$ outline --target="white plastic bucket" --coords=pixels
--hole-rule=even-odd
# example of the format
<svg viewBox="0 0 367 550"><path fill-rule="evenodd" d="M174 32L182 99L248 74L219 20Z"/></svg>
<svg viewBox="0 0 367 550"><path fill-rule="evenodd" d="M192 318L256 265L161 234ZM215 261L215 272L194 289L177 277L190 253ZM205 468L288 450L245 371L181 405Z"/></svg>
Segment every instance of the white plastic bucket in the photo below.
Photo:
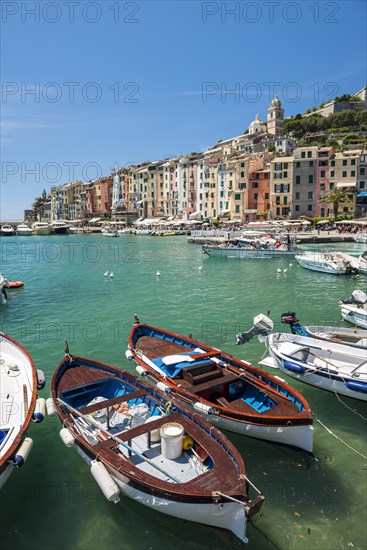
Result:
<svg viewBox="0 0 367 550"><path fill-rule="evenodd" d="M171 423L166 424L162 426L160 430L161 444L161 452L163 457L167 459L173 460L178 458L181 456L182 452L183 435L184 431L183 426L177 423Z"/></svg>
<svg viewBox="0 0 367 550"><path fill-rule="evenodd" d="M160 441L161 439L160 430L158 427L157 429L153 429L150 433L151 444L152 443L156 443ZM162 417L157 415L158 416L153 416L148 418L145 422L146 423L148 423L157 420Z"/></svg>

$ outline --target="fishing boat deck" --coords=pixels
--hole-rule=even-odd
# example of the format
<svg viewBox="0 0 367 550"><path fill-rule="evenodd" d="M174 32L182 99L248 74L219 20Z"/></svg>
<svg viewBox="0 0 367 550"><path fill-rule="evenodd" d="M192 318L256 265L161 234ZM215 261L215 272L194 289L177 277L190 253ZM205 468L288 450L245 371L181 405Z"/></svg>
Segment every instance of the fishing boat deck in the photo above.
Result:
<svg viewBox="0 0 367 550"><path fill-rule="evenodd" d="M143 336L139 338L137 344L137 348L143 351L144 355L150 359L158 358L163 356L172 355L185 352L188 352L188 347L186 346L175 343L168 340L149 336Z"/></svg>
<svg viewBox="0 0 367 550"><path fill-rule="evenodd" d="M100 380L108 378L113 378L113 375L107 372L101 371L96 369L92 369L88 367L78 366L72 366L66 370L61 379L58 386L57 390L59 394L71 388L82 386Z"/></svg>
<svg viewBox="0 0 367 550"><path fill-rule="evenodd" d="M217 350L213 350L194 355L196 362L205 359L209 361L197 365L185 366L179 379L180 389L189 392L205 399L214 405L218 405L232 411L232 413L244 414L254 417L264 415L248 402L241 398L230 398L228 394L228 385L240 379L238 374L221 367L209 359L223 354ZM185 352L190 356L190 350L185 346L152 336L141 336L137 342L137 348L141 350L146 357L153 359ZM266 416L282 417L308 417L308 411L301 412L295 403L285 396L273 392L268 389L261 387L261 393L276 402L276 407L266 411ZM256 381L249 382L254 385Z"/></svg>

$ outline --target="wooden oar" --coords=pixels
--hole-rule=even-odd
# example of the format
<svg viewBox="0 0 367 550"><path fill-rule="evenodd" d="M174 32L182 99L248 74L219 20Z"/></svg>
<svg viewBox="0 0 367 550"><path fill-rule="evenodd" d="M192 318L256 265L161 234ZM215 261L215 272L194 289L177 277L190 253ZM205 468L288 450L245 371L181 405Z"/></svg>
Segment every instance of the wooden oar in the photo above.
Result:
<svg viewBox="0 0 367 550"><path fill-rule="evenodd" d="M149 459L142 454L137 451L123 441L117 437L112 435L105 429L101 423L95 420L91 420L89 416L81 414L78 410L72 407L58 397L59 404L63 406L76 416L81 418L87 422L90 426L98 428L103 433L111 439L131 452L135 454L140 458L158 470L169 478L176 483L181 483L179 480L167 472L162 468L154 463Z"/></svg>

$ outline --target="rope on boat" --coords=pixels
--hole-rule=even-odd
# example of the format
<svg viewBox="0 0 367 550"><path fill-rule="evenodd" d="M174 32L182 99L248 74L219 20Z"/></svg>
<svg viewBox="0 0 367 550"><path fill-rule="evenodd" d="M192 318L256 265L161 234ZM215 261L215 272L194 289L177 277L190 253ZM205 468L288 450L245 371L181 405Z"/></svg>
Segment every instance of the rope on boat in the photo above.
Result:
<svg viewBox="0 0 367 550"><path fill-rule="evenodd" d="M354 448L344 441L338 436L334 433L324 424L318 419L315 420L329 433L329 434L333 436L346 446L351 450L360 456L365 460L367 460L367 456L364 455Z"/></svg>

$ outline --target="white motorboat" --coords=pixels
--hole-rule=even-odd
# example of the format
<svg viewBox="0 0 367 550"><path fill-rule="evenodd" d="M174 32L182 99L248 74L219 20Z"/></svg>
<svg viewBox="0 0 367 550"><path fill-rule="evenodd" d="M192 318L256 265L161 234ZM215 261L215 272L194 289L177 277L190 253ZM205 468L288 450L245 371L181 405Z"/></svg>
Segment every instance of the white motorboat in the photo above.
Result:
<svg viewBox="0 0 367 550"><path fill-rule="evenodd" d="M357 233L354 237L355 242L365 244L367 244L367 232L362 232L364 233Z"/></svg>
<svg viewBox="0 0 367 550"><path fill-rule="evenodd" d="M46 222L34 222L31 227L34 235L49 235L51 232L50 225Z"/></svg>
<svg viewBox="0 0 367 550"><path fill-rule="evenodd" d="M320 325L301 325L296 317L296 313L289 311L281 315L281 323L290 325L292 334L297 334L301 336L308 336L316 340L320 339L363 349L367 351L367 331L362 329L357 329L351 328Z"/></svg>
<svg viewBox="0 0 367 550"><path fill-rule="evenodd" d="M130 234L131 232L131 228L127 227L126 227L122 229L118 229L117 232L119 235L124 234Z"/></svg>
<svg viewBox="0 0 367 550"><path fill-rule="evenodd" d="M358 259L359 263L359 272L363 274L367 274L367 251L360 255Z"/></svg>
<svg viewBox="0 0 367 550"><path fill-rule="evenodd" d="M17 227L16 231L17 235L22 236L31 236L32 234L32 229L26 224L19 224Z"/></svg>
<svg viewBox="0 0 367 550"><path fill-rule="evenodd" d="M138 236L144 236L149 235L151 234L151 230L147 229L136 229L133 233Z"/></svg>
<svg viewBox="0 0 367 550"><path fill-rule="evenodd" d="M203 245L202 249L204 253L210 257L219 257L223 259L231 258L232 259L270 259L280 257L294 257L296 253L295 249L290 251L286 245L281 245L278 247L272 246L266 246L266 243L261 245L242 245L229 242L229 243L218 245Z"/></svg>
<svg viewBox="0 0 367 550"><path fill-rule="evenodd" d="M56 220L52 222L51 222L50 226L51 230L52 233L57 234L66 234L69 232L68 225L62 220Z"/></svg>
<svg viewBox="0 0 367 550"><path fill-rule="evenodd" d="M359 290L355 290L347 300L340 300L339 305L341 310L341 314L344 320L357 326L367 329L367 296L363 291Z"/></svg>
<svg viewBox="0 0 367 550"><path fill-rule="evenodd" d="M9 224L5 224L1 226L0 232L1 236L13 236L15 232L13 226Z"/></svg>
<svg viewBox="0 0 367 550"><path fill-rule="evenodd" d="M337 275L340 275L352 273L357 273L359 270L359 263L357 258L340 252L327 252L310 251L296 255L295 258L299 265L309 270Z"/></svg>
<svg viewBox="0 0 367 550"><path fill-rule="evenodd" d="M82 227L76 226L69 226L68 229L71 234L82 234L84 233L84 229Z"/></svg>
<svg viewBox="0 0 367 550"><path fill-rule="evenodd" d="M37 389L43 389L45 382L42 371L37 371L31 357L25 348L10 337L0 332L0 384L1 406L2 412L0 422L0 488L4 485L14 469L21 467L27 458L34 443L27 433L28 427L31 421L38 423L43 420L45 412L45 399L37 399Z"/></svg>
<svg viewBox="0 0 367 550"><path fill-rule="evenodd" d="M316 340L309 337L286 333L272 333L266 339L270 355L264 362L278 368L291 377L310 385L341 395L351 397L358 400L367 401L367 360L365 350L358 348L318 339Z"/></svg>
<svg viewBox="0 0 367 550"><path fill-rule="evenodd" d="M101 230L101 234L106 237L119 237L119 232L118 234L117 230L110 228L104 228Z"/></svg>

